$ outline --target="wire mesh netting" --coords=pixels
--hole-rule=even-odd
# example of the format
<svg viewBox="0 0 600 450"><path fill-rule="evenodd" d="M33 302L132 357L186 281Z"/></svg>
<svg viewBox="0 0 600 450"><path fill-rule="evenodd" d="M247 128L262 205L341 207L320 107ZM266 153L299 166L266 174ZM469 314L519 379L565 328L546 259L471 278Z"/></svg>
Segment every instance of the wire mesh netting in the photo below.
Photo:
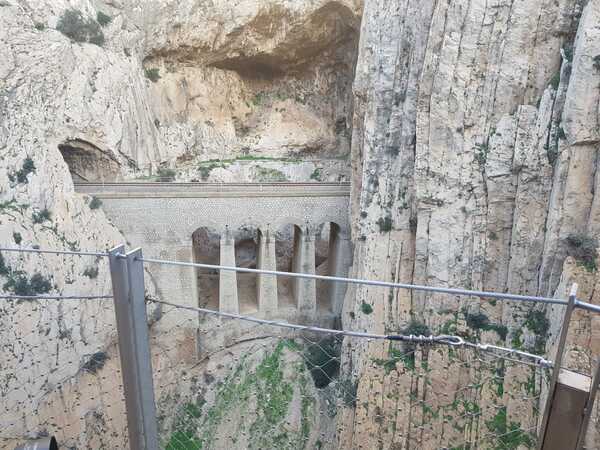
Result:
<svg viewBox="0 0 600 450"><path fill-rule="evenodd" d="M0 448L11 450L29 440L54 435L62 448L127 448L127 431L113 301L110 297L110 280L105 262L88 258L74 269L88 272L76 282L69 276L73 269L68 257L48 257L44 261L36 260L36 256L21 257L3 261L3 269L0 274L0 378ZM36 267L47 263L58 273L54 278L42 276ZM89 292L98 291L96 296L78 297L75 292ZM53 298L34 298L46 295Z"/></svg>
<svg viewBox="0 0 600 450"><path fill-rule="evenodd" d="M548 379L548 369L497 356L472 348L454 348L448 345L382 341L352 337L279 328L274 326L212 316L162 304L161 319L151 327L151 346L161 449L301 449L308 448L455 449L535 449L542 394Z"/></svg>

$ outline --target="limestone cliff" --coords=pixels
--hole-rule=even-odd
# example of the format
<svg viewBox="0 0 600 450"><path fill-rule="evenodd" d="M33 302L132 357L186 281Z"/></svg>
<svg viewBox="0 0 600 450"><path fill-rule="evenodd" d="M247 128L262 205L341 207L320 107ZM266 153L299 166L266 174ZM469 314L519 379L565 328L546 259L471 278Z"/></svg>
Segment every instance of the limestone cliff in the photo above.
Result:
<svg viewBox="0 0 600 450"><path fill-rule="evenodd" d="M0 245L98 251L128 240L106 219L98 200L74 194L73 182L149 179L200 181L336 181L348 179L352 106L350 90L358 36L361 3L357 0L292 2L286 1L182 1L0 0ZM43 309L29 302L3 302L0 335L4 343L0 372L2 395L0 448L48 431L59 433L65 445L123 448L126 443L112 305L91 300L78 303L48 302ZM23 255L1 252L0 285L3 294L108 295L111 290L106 261L100 258L47 255ZM169 341L184 345L194 341L171 331L165 319L152 327L153 338L168 335ZM164 354L160 353L154 363L160 368ZM37 410L32 418L25 412Z"/></svg>
<svg viewBox="0 0 600 450"><path fill-rule="evenodd" d="M563 297L569 282L582 282L582 296L598 303L594 265L565 257L583 240L597 236L600 227L597 167L599 78L600 4L595 0L367 0L364 9L361 0L181 0L0 0L0 244L97 251L127 240L107 220L97 202L74 194L73 180L164 179L186 181L353 181L354 277ZM157 376L160 407L177 413L160 421L166 429L184 412L194 415L179 398L182 392L206 394L206 417L219 412L219 422L206 422L215 432L209 441L237 447L276 445L261 440L267 429L234 443L225 440L233 417L223 407L256 408L256 395L245 395L234 405L210 393L210 384L222 384L227 399L253 386L260 392L284 387L285 409L276 417L287 444L328 442L341 448L436 448L436 419L413 441L384 427L378 419L383 414L401 430L414 403L412 374L395 370L386 373L368 363L387 349L354 341L352 351L344 354L344 381L357 384L358 399L343 403L326 398L332 392L313 388L304 374L276 371L277 387L257 379L256 372L268 358L294 365L299 361L297 349L288 341L284 349L269 341L252 360L240 357L255 347L234 341L215 353L227 364L190 361L192 336L170 334L172 326L160 321L152 329L153 339L170 338L168 352L159 346L154 363L165 370ZM69 445L125 446L112 310L87 302L81 306L51 304L43 311L27 303L2 305L1 341L13 342L0 366L3 394L16 393L0 411L4 435L21 439L26 431L43 428L46 424L71 425ZM343 319L344 328L399 332L413 325L435 332L445 329L538 352L550 351L561 311L550 311L551 328L531 326L532 311L545 319L547 311L501 302L481 302L444 296L355 288L348 291ZM21 256L2 252L0 283L9 294L19 288L48 293L102 295L111 290L105 261L64 256ZM597 319L579 316L571 342L570 364L588 371ZM339 402L336 443L331 418L320 421L307 412L329 407ZM535 413L504 397L511 418L535 423ZM495 326L469 330L467 316L476 314ZM173 390L173 373L202 371L203 381L194 373ZM12 412L37 408L41 425ZM443 368L449 360L433 354L430 363ZM244 384L227 377L234 370L244 375ZM386 390L399 404L375 398ZM424 415L411 419L421 427ZM31 371L13 371L20 364ZM319 397L309 405L301 400Z"/></svg>
<svg viewBox="0 0 600 450"><path fill-rule="evenodd" d="M565 284L558 288L571 238L597 235L597 178L599 70L596 54L600 38L597 26L600 3L593 1L453 1L447 2L370 0L365 4L354 88L354 111L352 145L353 170L354 276L411 283L565 297ZM504 302L478 302L464 298L357 288L347 295L345 326L380 331L399 331L417 323L436 333L450 325L462 333L476 333L480 339L544 352L548 330L532 330L528 319L533 308ZM371 418L368 390L385 393L386 379L370 382L375 377L364 349L347 356L347 367L367 388L358 388L368 411L354 413L362 422L346 421L340 436L343 442L371 449L387 430ZM476 314L495 326L495 330L470 330L466 316ZM402 448L410 443L399 433L386 439L384 448ZM408 399L383 414L400 414L414 403ZM372 305L374 312L369 316L360 311L362 303ZM509 414L528 414L514 408Z"/></svg>

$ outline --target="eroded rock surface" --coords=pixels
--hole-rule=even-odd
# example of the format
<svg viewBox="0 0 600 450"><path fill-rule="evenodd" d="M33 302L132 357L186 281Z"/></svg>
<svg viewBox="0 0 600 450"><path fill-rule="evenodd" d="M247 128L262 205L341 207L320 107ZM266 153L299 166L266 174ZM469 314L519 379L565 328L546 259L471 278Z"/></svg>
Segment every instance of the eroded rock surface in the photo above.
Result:
<svg viewBox="0 0 600 450"><path fill-rule="evenodd" d="M595 18L600 11L598 2L514 2L510 1L394 2L372 0L365 5L354 89L353 160L354 275L361 278L383 279L411 283L537 295L566 297L565 286L559 284L567 251L566 239L576 233L596 235L595 211L598 99L597 85L600 73L594 64L599 37ZM435 333L451 328L481 340L545 353L549 329L532 331L536 307L428 294L356 288L347 296L345 326L381 332L403 330L416 322ZM357 411L344 420L340 441L363 448L412 448L414 436L398 433L380 441L379 435L390 431L372 419L371 411ZM361 390L361 384L379 380L371 362L374 348L365 348L348 353L347 368L359 381L359 403L376 401L379 396L368 393L374 388ZM388 405L383 415L398 415L400 421L418 412L422 401L436 402L435 393L428 398L407 398L400 404ZM506 397L493 400L508 407L508 420L528 420L535 411L527 411ZM475 314L487 323L486 329L474 329L471 319ZM480 425L484 431L490 417L481 413ZM373 314L364 314L362 304L373 305ZM387 386L385 377L377 383L377 391ZM424 448L437 448L433 438Z"/></svg>

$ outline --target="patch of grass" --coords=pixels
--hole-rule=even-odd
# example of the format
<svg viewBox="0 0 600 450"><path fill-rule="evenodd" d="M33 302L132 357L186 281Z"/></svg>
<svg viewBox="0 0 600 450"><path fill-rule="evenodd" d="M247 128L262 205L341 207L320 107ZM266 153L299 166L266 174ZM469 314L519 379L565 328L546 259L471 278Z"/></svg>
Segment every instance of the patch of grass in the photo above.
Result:
<svg viewBox="0 0 600 450"><path fill-rule="evenodd" d="M493 450L515 450L523 447L532 448L535 444L535 439L531 434L527 433L521 429L519 424L515 422L508 422L507 417L507 412L506 407L501 407L493 418L485 423L490 432L497 436L494 442Z"/></svg>
<svg viewBox="0 0 600 450"><path fill-rule="evenodd" d="M97 197L93 196L89 204L89 208L93 210L100 208L101 204L102 206L102 201Z"/></svg>
<svg viewBox="0 0 600 450"><path fill-rule="evenodd" d="M177 409L166 449L173 450L190 449L199 450L213 447L216 431L232 414L247 415L251 406L250 425L246 430L250 441L249 448L302 448L306 437L310 431L311 410L314 406L314 401L308 391L308 378L304 364L298 361L298 369L291 374L291 379L287 380L284 374L284 365L289 361L284 356L284 351L301 352L301 348L293 340L281 340L274 350L266 355L254 370L245 363L245 357L230 376L220 385L213 405L203 411L201 404L182 403ZM294 380L299 387L302 401L299 406L301 426L299 431L292 431L284 421L288 414L294 394Z"/></svg>
<svg viewBox="0 0 600 450"><path fill-rule="evenodd" d="M13 238L14 242L18 245L22 242L22 238L21 234L17 232L13 232Z"/></svg>
<svg viewBox="0 0 600 450"><path fill-rule="evenodd" d="M259 182L284 182L288 181L287 176L282 172L276 169L272 169L263 167L257 167L255 171L255 176Z"/></svg>
<svg viewBox="0 0 600 450"><path fill-rule="evenodd" d="M545 312L537 310L530 310L527 315L524 326L532 332L535 336L535 341L533 351L537 354L541 355L545 353L547 339L550 326L550 321L546 316Z"/></svg>
<svg viewBox="0 0 600 450"><path fill-rule="evenodd" d="M91 279L94 279L98 277L99 271L98 267L89 267L84 270L83 275Z"/></svg>
<svg viewBox="0 0 600 450"><path fill-rule="evenodd" d="M100 11L98 11L96 17L97 22L103 27L107 25L112 22L112 17Z"/></svg>
<svg viewBox="0 0 600 450"><path fill-rule="evenodd" d="M91 43L100 46L104 45L104 36L100 26L96 21L90 18L86 19L80 11L75 9L67 9L60 18L57 24L57 30L62 33L73 41L81 43Z"/></svg>
<svg viewBox="0 0 600 450"><path fill-rule="evenodd" d="M411 371L415 369L415 365L414 346L407 346L407 350L395 348L391 342L388 348L388 359L373 359L374 364L383 367L386 374L388 374L397 368L397 363L403 363L405 368Z"/></svg>
<svg viewBox="0 0 600 450"><path fill-rule="evenodd" d="M51 219L51 214L49 210L48 209L44 209L40 211L35 211L32 215L32 219L34 224L40 224Z"/></svg>
<svg viewBox="0 0 600 450"><path fill-rule="evenodd" d="M575 259L579 265L583 267L590 272L594 272L597 270L598 246L598 239L583 233L570 234L566 239L567 249L567 254Z"/></svg>
<svg viewBox="0 0 600 450"><path fill-rule="evenodd" d="M255 106L259 106L263 104L264 104L268 97L268 94L265 92L257 92L259 93L255 94L251 100L251 103Z"/></svg>
<svg viewBox="0 0 600 450"><path fill-rule="evenodd" d="M161 78L159 69L157 68L145 68L144 71L145 76L151 81L155 83Z"/></svg>
<svg viewBox="0 0 600 450"><path fill-rule="evenodd" d="M373 307L369 304L363 301L360 307L361 312L366 315L370 315L373 311Z"/></svg>
<svg viewBox="0 0 600 450"><path fill-rule="evenodd" d="M89 372L95 374L104 367L105 364L108 359L108 356L106 352L96 352L82 365L81 369L86 372Z"/></svg>

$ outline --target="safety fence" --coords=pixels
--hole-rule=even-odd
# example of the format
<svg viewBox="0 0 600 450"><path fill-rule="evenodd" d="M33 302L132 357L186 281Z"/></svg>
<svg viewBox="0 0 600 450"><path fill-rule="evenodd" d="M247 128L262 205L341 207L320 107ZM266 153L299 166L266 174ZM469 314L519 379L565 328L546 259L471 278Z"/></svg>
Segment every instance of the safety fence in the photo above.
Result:
<svg viewBox="0 0 600 450"><path fill-rule="evenodd" d="M100 255L58 254L41 254L37 252L19 252L17 258L1 257L0 262L0 390L0 449L11 449L27 440L32 440L54 435L63 448L127 448L127 424L117 342L114 307L106 258ZM90 293L90 285L101 286L96 294L77 295L85 291ZM46 278L47 267L58 275L54 278Z"/></svg>
<svg viewBox="0 0 600 450"><path fill-rule="evenodd" d="M5 284L0 306L2 315L2 346L0 373L0 447L12 449L17 442L49 434L72 448L255 449L314 449L344 448L369 449L536 449L549 391L554 390L556 366L543 356L545 348L556 348L570 367L590 373L594 370L592 354L584 364L575 345L565 349L568 327L556 330L556 342L536 347L535 336L512 335L512 349L478 342L484 334L467 334L455 323L433 333L415 325L394 334L378 334L291 323L275 318L254 317L194 307L160 299L144 281L145 264L189 265L210 268L206 265L144 259L140 250L126 253L123 246L106 253L89 253L78 257L95 257L99 270L109 271L113 298L104 291L95 297L78 297L55 285L45 294L26 295ZM590 315L597 308L572 298L565 300L335 278L339 282L411 289L478 298L497 298L515 303L549 304L560 320L565 310ZM269 275L323 279L333 278L270 271ZM253 269L210 266L219 270L261 272ZM494 330L502 339L506 341L505 330ZM533 339L533 346L522 345L526 339ZM477 321L473 313L466 320Z"/></svg>

